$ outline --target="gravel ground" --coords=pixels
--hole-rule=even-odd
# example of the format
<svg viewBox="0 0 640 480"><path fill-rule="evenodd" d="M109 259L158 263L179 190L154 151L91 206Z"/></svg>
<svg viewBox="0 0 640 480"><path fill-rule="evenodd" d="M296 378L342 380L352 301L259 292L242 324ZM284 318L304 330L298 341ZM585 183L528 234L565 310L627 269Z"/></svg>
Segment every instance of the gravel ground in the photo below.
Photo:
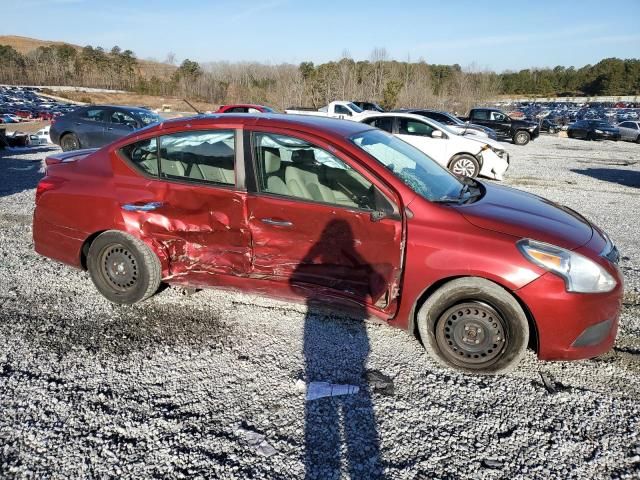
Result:
<svg viewBox="0 0 640 480"><path fill-rule="evenodd" d="M31 217L39 164L49 149L0 152L0 478L302 478L474 478L501 479L640 478L640 248L637 243L640 219L640 147L635 144L579 141L547 135L524 147L508 145L513 157L506 183L573 207L608 231L620 248L626 283L625 303L616 348L601 358L571 363L542 363L531 352L516 371L503 377L471 377L443 369L427 358L418 342L404 332L385 326L317 312L305 307L227 291L207 290L188 296L171 287L139 306L112 306L95 291L87 275L39 256L32 251ZM355 395L305 402L304 383L313 380L358 385L361 391ZM544 387L541 371L553 388Z"/></svg>

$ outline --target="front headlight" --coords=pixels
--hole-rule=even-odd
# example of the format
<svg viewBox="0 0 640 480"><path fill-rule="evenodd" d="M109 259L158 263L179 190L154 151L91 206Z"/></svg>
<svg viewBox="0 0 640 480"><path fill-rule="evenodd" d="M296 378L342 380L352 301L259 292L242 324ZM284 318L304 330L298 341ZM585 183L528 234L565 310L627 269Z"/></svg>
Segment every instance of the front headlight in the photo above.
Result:
<svg viewBox="0 0 640 480"><path fill-rule="evenodd" d="M604 132L601 130L597 129L593 130L595 131L595 133L601 134Z"/></svg>
<svg viewBox="0 0 640 480"><path fill-rule="evenodd" d="M614 289L617 284L616 280L604 269L596 263L582 255L553 245L529 239L524 239L517 242L517 246L523 255L531 262L563 278L565 282L565 287L568 292L587 293L597 293L608 292Z"/></svg>
<svg viewBox="0 0 640 480"><path fill-rule="evenodd" d="M487 150L491 150L494 153L500 158L502 158L505 153L505 151L494 147L488 144L485 144L481 149L480 153L481 153Z"/></svg>

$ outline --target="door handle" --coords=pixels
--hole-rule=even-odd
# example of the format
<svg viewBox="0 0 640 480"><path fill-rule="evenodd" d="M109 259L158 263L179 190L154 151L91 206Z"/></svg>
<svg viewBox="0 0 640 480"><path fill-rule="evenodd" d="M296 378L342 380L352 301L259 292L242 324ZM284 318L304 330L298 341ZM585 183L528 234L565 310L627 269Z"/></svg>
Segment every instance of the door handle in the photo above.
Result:
<svg viewBox="0 0 640 480"><path fill-rule="evenodd" d="M264 223L275 226L286 227L292 227L293 223L289 221L283 220L278 220L271 218L264 218L260 220Z"/></svg>
<svg viewBox="0 0 640 480"><path fill-rule="evenodd" d="M163 202L152 202L144 204L125 204L120 207L125 211L138 212L152 211L162 206L163 206Z"/></svg>
<svg viewBox="0 0 640 480"><path fill-rule="evenodd" d="M110 131L115 129L112 127L107 127L106 129Z"/></svg>

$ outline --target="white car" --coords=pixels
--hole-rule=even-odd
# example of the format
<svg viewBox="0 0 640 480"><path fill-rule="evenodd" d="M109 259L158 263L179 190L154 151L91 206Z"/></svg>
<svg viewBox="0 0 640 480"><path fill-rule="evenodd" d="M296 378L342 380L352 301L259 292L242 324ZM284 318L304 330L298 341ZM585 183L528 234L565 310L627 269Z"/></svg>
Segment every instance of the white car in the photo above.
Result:
<svg viewBox="0 0 640 480"><path fill-rule="evenodd" d="M290 114L320 116L336 118L353 120L357 121L362 115L364 111L359 107L353 103L348 101L334 101L317 110L311 109L305 109L300 107L285 109L285 113Z"/></svg>
<svg viewBox="0 0 640 480"><path fill-rule="evenodd" d="M414 146L457 175L472 177L480 175L497 180L503 180L503 176L509 166L509 155L500 143L488 138L460 135L439 122L414 114L391 112L365 115L357 120L361 122L387 131Z"/></svg>
<svg viewBox="0 0 640 480"><path fill-rule="evenodd" d="M46 145L51 143L49 132L49 126L47 126L42 129L38 130L35 134L30 134L30 143L32 146L37 145Z"/></svg>
<svg viewBox="0 0 640 480"><path fill-rule="evenodd" d="M640 121L634 121L628 120L618 124L617 126L620 132L621 140L631 141L633 142L640 143Z"/></svg>

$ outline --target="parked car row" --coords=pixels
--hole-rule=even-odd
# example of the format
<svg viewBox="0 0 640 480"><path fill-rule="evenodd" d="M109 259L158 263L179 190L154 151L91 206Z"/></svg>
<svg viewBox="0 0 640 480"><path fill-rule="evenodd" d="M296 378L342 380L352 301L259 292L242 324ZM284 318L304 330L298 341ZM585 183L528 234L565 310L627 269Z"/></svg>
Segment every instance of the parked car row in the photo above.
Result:
<svg viewBox="0 0 640 480"><path fill-rule="evenodd" d="M73 104L59 102L41 95L39 89L31 87L20 87L0 86L0 123L16 123L33 120L50 120L58 116L63 115L72 111L77 107Z"/></svg>
<svg viewBox="0 0 640 480"><path fill-rule="evenodd" d="M97 150L82 150L51 155L46 160L46 174L36 189L33 235L36 252L88 272L97 290L113 303L130 304L150 298L162 284L231 287L287 299L303 300L343 311L355 308L419 336L429 355L446 366L470 373L499 374L517 366L529 345L543 361L590 358L608 351L615 341L624 288L617 249L604 232L571 209L512 188L455 175L424 153L422 143L454 154L460 148L481 148L483 157L496 154L486 138L463 136L424 116L399 112L364 112L356 122L309 115L214 115L164 121L130 133ZM81 110L78 120L91 114L107 128L120 109L94 106ZM137 122L138 112L125 111L127 117Z"/></svg>

